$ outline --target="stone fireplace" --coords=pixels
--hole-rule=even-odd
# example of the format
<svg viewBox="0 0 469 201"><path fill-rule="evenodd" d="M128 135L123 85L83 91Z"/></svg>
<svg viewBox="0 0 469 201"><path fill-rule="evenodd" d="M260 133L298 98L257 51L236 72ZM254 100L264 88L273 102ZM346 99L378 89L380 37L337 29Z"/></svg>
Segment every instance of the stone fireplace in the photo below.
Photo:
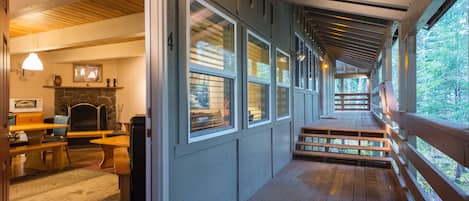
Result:
<svg viewBox="0 0 469 201"><path fill-rule="evenodd" d="M56 87L55 90L55 114L60 115L68 115L70 107L79 106L84 106L81 112L89 112L95 109L95 114L99 114L100 117L105 116L100 123L102 130L104 125L108 129L112 129L116 128L116 120L117 116L116 107L116 88L111 88L73 87ZM98 115L91 115L89 118L90 121L98 122ZM83 129L94 127L90 123L82 122L86 128ZM83 105L94 106L85 108L85 106ZM96 111L98 107L99 107L99 111ZM73 122L73 116L71 120ZM80 128L75 128L76 130Z"/></svg>
<svg viewBox="0 0 469 201"><path fill-rule="evenodd" d="M107 130L107 117L106 106L102 105L96 106L91 104L85 103L81 103L73 106L68 106L68 114L70 117L70 131L88 131L103 130Z"/></svg>

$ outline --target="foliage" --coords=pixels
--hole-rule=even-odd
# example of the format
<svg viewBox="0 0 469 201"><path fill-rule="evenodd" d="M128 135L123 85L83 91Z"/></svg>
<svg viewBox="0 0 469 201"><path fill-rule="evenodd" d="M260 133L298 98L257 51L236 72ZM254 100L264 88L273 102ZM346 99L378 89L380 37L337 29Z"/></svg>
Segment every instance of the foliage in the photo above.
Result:
<svg viewBox="0 0 469 201"><path fill-rule="evenodd" d="M453 6L430 30L421 30L417 36L417 112L423 114L449 120L469 123L469 94L468 39L469 26L468 23L468 0L459 0Z"/></svg>
<svg viewBox="0 0 469 201"><path fill-rule="evenodd" d="M417 112L426 115L457 122L469 124L469 70L468 59L469 53L468 49L469 43L469 22L468 18L469 0L458 0L430 30L421 30L417 36ZM421 139L417 139L416 149L446 176L446 177L462 190L469 194L469 170L447 156ZM430 200L439 200L438 196L425 180L417 173L417 181Z"/></svg>

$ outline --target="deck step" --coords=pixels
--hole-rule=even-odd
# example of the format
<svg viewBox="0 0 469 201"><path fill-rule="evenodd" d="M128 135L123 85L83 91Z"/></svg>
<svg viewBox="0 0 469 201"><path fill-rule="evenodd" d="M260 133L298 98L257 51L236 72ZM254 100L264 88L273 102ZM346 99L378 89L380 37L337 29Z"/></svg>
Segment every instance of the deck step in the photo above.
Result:
<svg viewBox="0 0 469 201"><path fill-rule="evenodd" d="M364 150L375 151L390 152L390 148L388 147L382 147L366 146L352 145L334 144L317 143L307 142L297 142L297 145L311 146L320 147L338 148L343 149L349 149Z"/></svg>
<svg viewBox="0 0 469 201"><path fill-rule="evenodd" d="M301 151L297 150L293 153L298 156L309 156L318 157L333 158L344 159L357 160L370 161L374 161L389 162L392 160L388 157L371 156L355 155L350 154L332 153L321 152L309 151Z"/></svg>
<svg viewBox="0 0 469 201"><path fill-rule="evenodd" d="M378 142L382 142L389 143L389 140L385 138L368 137L352 136L333 135L315 134L310 134L303 133L299 134L299 137L310 137L335 139L339 139L356 140L362 140Z"/></svg>

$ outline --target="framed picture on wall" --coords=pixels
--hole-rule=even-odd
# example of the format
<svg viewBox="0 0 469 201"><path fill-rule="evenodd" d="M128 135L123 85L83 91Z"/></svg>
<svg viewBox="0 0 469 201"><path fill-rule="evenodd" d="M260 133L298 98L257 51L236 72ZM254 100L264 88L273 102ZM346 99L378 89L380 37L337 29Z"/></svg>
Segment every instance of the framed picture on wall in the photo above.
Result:
<svg viewBox="0 0 469 201"><path fill-rule="evenodd" d="M102 65L100 64L74 64L73 71L73 81L76 82L102 82Z"/></svg>

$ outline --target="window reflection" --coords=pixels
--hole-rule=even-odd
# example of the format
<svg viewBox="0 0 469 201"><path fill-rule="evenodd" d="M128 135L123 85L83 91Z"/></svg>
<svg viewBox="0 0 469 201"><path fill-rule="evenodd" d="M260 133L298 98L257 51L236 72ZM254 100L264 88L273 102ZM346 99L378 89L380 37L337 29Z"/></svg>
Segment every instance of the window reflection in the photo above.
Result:
<svg viewBox="0 0 469 201"><path fill-rule="evenodd" d="M231 113L232 103L231 99L232 95L232 80L225 78L195 73L190 73L190 98L191 132L194 132L207 129L222 128L232 127L232 117Z"/></svg>

